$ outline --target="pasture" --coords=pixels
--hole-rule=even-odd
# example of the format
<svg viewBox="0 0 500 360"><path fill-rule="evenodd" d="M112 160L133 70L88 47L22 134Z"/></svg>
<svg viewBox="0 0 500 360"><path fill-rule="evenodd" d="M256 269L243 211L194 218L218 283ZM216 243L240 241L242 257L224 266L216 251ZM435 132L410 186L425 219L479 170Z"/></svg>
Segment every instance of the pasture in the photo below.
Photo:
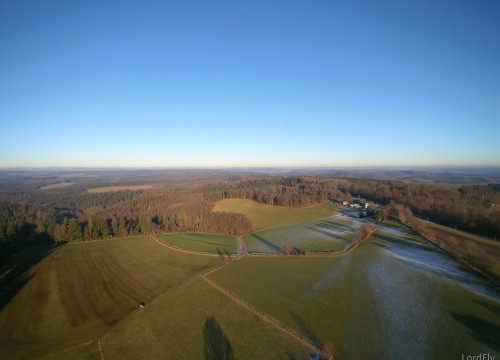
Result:
<svg viewBox="0 0 500 360"><path fill-rule="evenodd" d="M139 308L139 303L143 301L148 304L162 294L198 276L202 272L218 264L218 258L181 253L160 245L152 237L136 237L67 245L54 250L23 275L26 281L18 286L18 293L0 309L0 358L36 357L61 351L87 342L96 338ZM71 351L76 354L94 352L91 348L82 347ZM9 274L2 274L2 279Z"/></svg>
<svg viewBox="0 0 500 360"><path fill-rule="evenodd" d="M231 235L200 233L170 233L168 234L164 234L159 236L162 241L183 249L195 251L214 253L237 253L237 242L235 236Z"/></svg>
<svg viewBox="0 0 500 360"><path fill-rule="evenodd" d="M362 223L360 220L341 215L335 215L328 218L274 228L262 230L244 236L244 242L248 252L281 252L285 243L289 244L295 252L299 253L307 251L337 251L342 249L351 239L353 234Z"/></svg>
<svg viewBox="0 0 500 360"><path fill-rule="evenodd" d="M337 209L330 202L326 202L306 208L288 208L261 204L251 200L243 199L227 199L216 202L212 211L232 212L245 214L257 230L274 227L279 227L287 225L321 219L331 216Z"/></svg>
<svg viewBox="0 0 500 360"><path fill-rule="evenodd" d="M163 295L151 306L137 312L116 326L103 337L104 357L111 359L158 359L162 358L177 359L216 359L212 357L206 357L205 347L211 344L227 349L226 354L232 353L235 359L308 359L308 350L291 337L285 335L229 299L202 279L198 279L184 287L180 287ZM219 327L210 325L210 319L214 319Z"/></svg>
<svg viewBox="0 0 500 360"><path fill-rule="evenodd" d="M154 187L151 185L137 185L135 186L115 186L99 187L91 188L87 189L87 192L92 193L101 193L113 191L121 191L128 190L132 191L139 190L146 190L151 189Z"/></svg>
<svg viewBox="0 0 500 360"><path fill-rule="evenodd" d="M333 343L339 358L461 358L461 354L489 353L500 356L500 340L495 334L500 334L500 290L484 279L466 268L436 247L398 225L384 224L368 240L346 256L338 258L308 258L296 257L274 258L245 258L228 268L211 274L210 278L258 308L321 345Z"/></svg>

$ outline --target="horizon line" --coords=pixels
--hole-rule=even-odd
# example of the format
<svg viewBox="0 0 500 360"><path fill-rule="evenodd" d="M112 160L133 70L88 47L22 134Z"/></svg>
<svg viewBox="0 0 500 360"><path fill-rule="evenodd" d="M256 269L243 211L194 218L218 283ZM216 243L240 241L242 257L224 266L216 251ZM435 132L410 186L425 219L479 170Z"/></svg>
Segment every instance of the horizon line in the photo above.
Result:
<svg viewBox="0 0 500 360"><path fill-rule="evenodd" d="M376 169L399 168L411 169L428 168L500 168L500 164L488 164L472 165L468 164L458 165L437 165L432 165L292 165L270 166L272 165L252 166L16 166L4 167L0 166L0 171L27 170L116 170L219 170L223 169L227 170L236 169L279 169L283 170L300 169L323 169L327 170L332 169Z"/></svg>

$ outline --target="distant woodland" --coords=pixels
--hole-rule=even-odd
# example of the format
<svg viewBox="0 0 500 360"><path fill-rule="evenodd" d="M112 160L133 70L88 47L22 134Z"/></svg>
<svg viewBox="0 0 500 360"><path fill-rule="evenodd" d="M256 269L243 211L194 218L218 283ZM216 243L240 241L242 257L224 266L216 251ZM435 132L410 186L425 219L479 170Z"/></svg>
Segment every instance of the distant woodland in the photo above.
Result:
<svg viewBox="0 0 500 360"><path fill-rule="evenodd" d="M228 198L240 198L251 199L264 204L288 207L304 207L330 200L349 200L357 196L382 205L396 205L408 210L418 216L455 228L494 238L500 237L500 184L465 186L385 180L355 179L344 179L324 177L293 177L241 174L218 174L201 172L184 174L139 176L125 176L118 179L99 176L71 178L72 183L59 185L59 181L70 181L60 177L25 177L0 179L0 258L6 258L24 244L32 244L87 241L152 233L194 231L230 234L238 234L252 231L252 225L245 215L233 213L212 212L213 203ZM141 190L122 190L103 192L91 192L87 190L107 186L135 186L149 183L152 188Z"/></svg>

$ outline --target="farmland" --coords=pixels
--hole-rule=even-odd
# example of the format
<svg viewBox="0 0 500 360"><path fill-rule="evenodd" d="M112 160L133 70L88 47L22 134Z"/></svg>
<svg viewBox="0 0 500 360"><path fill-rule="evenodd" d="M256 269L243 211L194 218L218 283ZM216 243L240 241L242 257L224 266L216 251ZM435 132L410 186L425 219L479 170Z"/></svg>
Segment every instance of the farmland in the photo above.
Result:
<svg viewBox="0 0 500 360"><path fill-rule="evenodd" d="M499 338L491 335L500 333L500 291L476 274L471 272L444 253L395 223L381 226L370 239L351 253L341 258L244 258L230 268L211 274L210 278L255 306L260 310L267 313L321 345L334 342L338 358L407 358L409 353L416 358L460 358L462 353L488 352L495 354L500 352Z"/></svg>
<svg viewBox="0 0 500 360"><path fill-rule="evenodd" d="M338 214L324 219L261 230L244 236L244 242L248 252L281 252L286 242L297 252L314 251L337 251L342 249L351 239L354 232L360 225L362 221Z"/></svg>
<svg viewBox="0 0 500 360"><path fill-rule="evenodd" d="M201 279L167 293L143 312L139 311L114 328L103 337L104 357L112 359L120 358L129 359L147 358L152 359L164 358L179 359L204 359L204 347L216 334L214 330L207 335L203 335L209 319L213 318L220 326L231 347L235 359L272 359L289 358L306 359L309 352L298 342L288 337L231 301Z"/></svg>
<svg viewBox="0 0 500 360"><path fill-rule="evenodd" d="M161 240L182 249L204 252L215 253L236 253L237 249L236 237L229 235L197 233L174 233L172 234L165 234L160 236Z"/></svg>
<svg viewBox="0 0 500 360"><path fill-rule="evenodd" d="M138 304L142 301L149 303L162 293L183 283L216 264L217 259L175 252L163 246L150 237L138 237L64 246L54 251L31 269L27 275L30 279L19 292L0 312L0 327L3 335L0 339L0 358L16 356L31 357L52 353L84 343L102 334L138 308ZM86 351L83 347L79 351Z"/></svg>
<svg viewBox="0 0 500 360"><path fill-rule="evenodd" d="M138 185L134 186L113 186L99 187L91 188L87 190L90 193L101 193L115 191L121 191L128 190L132 191L139 190L146 190L151 189L154 187L151 185Z"/></svg>
<svg viewBox="0 0 500 360"><path fill-rule="evenodd" d="M287 208L261 204L251 200L241 199L226 199L216 203L212 211L232 212L245 214L249 219L256 229L260 229L283 226L302 222L306 222L320 219L328 217L333 214L335 208L330 202L326 202L313 206L305 208Z"/></svg>

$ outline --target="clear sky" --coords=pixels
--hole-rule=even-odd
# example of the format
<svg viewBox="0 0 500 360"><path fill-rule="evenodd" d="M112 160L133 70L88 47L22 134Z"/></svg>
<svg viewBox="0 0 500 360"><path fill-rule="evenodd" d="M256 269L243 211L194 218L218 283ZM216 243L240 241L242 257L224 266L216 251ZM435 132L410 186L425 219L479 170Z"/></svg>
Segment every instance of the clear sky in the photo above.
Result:
<svg viewBox="0 0 500 360"><path fill-rule="evenodd" d="M52 166L157 167L431 165L500 165L500 4L499 0L289 1L66 1L22 1L0 1L0 167Z"/></svg>

